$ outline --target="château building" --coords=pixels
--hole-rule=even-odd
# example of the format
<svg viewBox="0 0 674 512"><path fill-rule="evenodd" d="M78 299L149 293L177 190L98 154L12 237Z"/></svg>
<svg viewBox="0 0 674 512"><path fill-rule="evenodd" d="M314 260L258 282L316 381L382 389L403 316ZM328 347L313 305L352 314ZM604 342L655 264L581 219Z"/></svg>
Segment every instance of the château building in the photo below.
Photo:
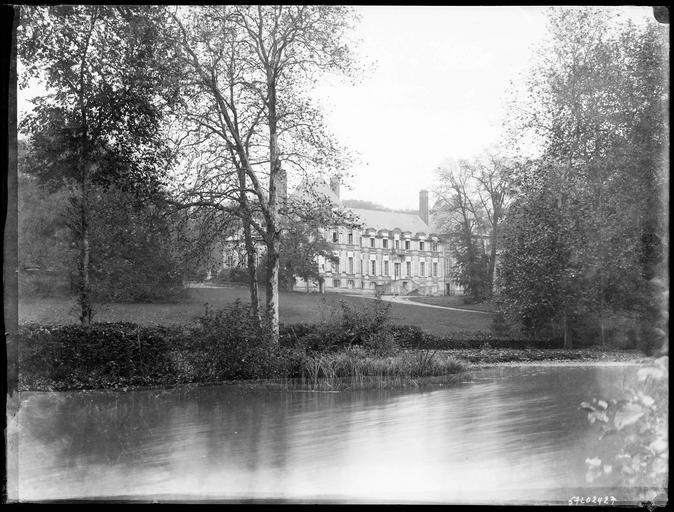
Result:
<svg viewBox="0 0 674 512"><path fill-rule="evenodd" d="M419 213L408 213L361 208L348 208L357 218L360 223L360 229L343 226L326 226L322 231L322 236L333 245L333 255L338 257L337 264L319 255L317 263L320 277L319 282L305 283L301 278L296 278L296 288L317 291L374 294L392 294L447 295L454 292L450 276L451 264L447 239L433 229L429 213L429 192L423 189L419 193ZM311 185L311 195L329 201L336 207L343 207L340 196L340 182L334 178L328 183L316 183ZM225 267L244 263L245 259L242 254L234 254L232 243L225 255ZM306 181L296 189L290 197L301 197L308 192Z"/></svg>

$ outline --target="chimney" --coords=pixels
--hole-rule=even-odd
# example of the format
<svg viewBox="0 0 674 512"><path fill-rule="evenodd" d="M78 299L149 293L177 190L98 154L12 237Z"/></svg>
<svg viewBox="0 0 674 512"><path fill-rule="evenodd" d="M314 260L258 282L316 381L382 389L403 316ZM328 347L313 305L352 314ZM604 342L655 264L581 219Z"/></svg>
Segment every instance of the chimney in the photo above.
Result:
<svg viewBox="0 0 674 512"><path fill-rule="evenodd" d="M335 176L334 176L330 178L330 187L336 196L339 201L340 199L340 181L339 177Z"/></svg>
<svg viewBox="0 0 674 512"><path fill-rule="evenodd" d="M278 176L277 185L277 197L280 205L284 205L287 200L287 174L284 169L280 169Z"/></svg>
<svg viewBox="0 0 674 512"><path fill-rule="evenodd" d="M419 216L428 226L429 222L429 192L426 190L421 190L419 193Z"/></svg>

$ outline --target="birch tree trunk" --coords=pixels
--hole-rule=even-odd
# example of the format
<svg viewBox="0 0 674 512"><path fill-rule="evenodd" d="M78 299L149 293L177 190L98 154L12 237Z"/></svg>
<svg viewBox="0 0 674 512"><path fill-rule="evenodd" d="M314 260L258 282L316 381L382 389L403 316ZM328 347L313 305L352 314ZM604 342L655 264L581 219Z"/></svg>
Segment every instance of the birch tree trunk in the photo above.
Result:
<svg viewBox="0 0 674 512"><path fill-rule="evenodd" d="M269 93L268 108L270 167L268 211L268 220L266 229L267 247L267 271L266 294L266 308L272 334L274 340L278 341L279 333L279 270L280 248L280 233L277 227L279 223L278 182L281 166L278 139L276 103L276 85L272 77L272 71L268 69L268 89Z"/></svg>

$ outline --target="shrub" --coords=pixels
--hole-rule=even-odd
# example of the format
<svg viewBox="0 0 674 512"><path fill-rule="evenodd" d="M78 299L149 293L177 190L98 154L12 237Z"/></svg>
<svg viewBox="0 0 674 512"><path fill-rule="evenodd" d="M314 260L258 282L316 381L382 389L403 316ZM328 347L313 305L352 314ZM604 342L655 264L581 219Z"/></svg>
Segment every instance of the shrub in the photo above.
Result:
<svg viewBox="0 0 674 512"><path fill-rule="evenodd" d="M284 364L282 348L271 340L270 329L266 326L260 326L256 319L251 316L249 308L237 300L232 306L218 311L207 310L205 315L199 319L200 324L191 330L189 337L185 338L180 346L175 348L182 354L181 362L188 364L180 369L188 380L201 381L216 381L242 379L271 378L283 375Z"/></svg>
<svg viewBox="0 0 674 512"><path fill-rule="evenodd" d="M508 338L495 336L491 333L479 331L471 332L460 332L452 333L446 336L438 336L405 326L399 330L393 327L401 346L410 349L430 349L441 350L464 349L480 349L487 348L502 349L506 348L513 349L524 349L528 348L547 349L561 348L563 343L561 339Z"/></svg>
<svg viewBox="0 0 674 512"><path fill-rule="evenodd" d="M383 301L379 296L373 301L369 301L363 308L359 303L358 308L348 302L343 300L339 301L339 306L342 314L341 323L345 333L345 337L350 340L350 344L361 344L371 335L381 333L384 329L389 328L391 303Z"/></svg>
<svg viewBox="0 0 674 512"><path fill-rule="evenodd" d="M407 347L422 347L426 338L428 336L422 329L415 325L395 325L390 327L390 330L395 337L398 343Z"/></svg>
<svg viewBox="0 0 674 512"><path fill-rule="evenodd" d="M496 336L504 336L510 333L511 327L508 323L505 316L504 312L502 310L498 310L495 315L490 326L492 330Z"/></svg>
<svg viewBox="0 0 674 512"><path fill-rule="evenodd" d="M78 389L153 384L166 382L173 372L170 354L171 340L179 335L178 329L166 327L144 327L124 322L112 323L97 323L88 328L77 325L49 327L30 326L22 327L20 333L20 371L26 385L35 380L46 380L51 382L54 389Z"/></svg>
<svg viewBox="0 0 674 512"><path fill-rule="evenodd" d="M280 326L280 342L282 346L292 346L310 352L319 352L340 350L345 347L369 345L372 349L383 350L385 345L392 349L397 343L391 329L389 315L391 304L378 299L358 309L347 301L342 300L338 302L337 311L333 310L326 321L316 324L304 323Z"/></svg>
<svg viewBox="0 0 674 512"><path fill-rule="evenodd" d="M660 493L666 493L669 473L668 426L669 395L668 386L668 355L655 359L651 359L638 370L636 384L623 389L618 396L605 396L581 403L580 408L587 412L588 422L599 429L598 443L593 444L593 451L585 461L587 466L586 480L593 485L616 485L629 490L637 496L629 498L638 501L652 501ZM602 460L596 455L603 452ZM611 441L603 441L608 435Z"/></svg>
<svg viewBox="0 0 674 512"><path fill-rule="evenodd" d="M399 352L399 344L394 334L390 330L385 330L379 333L371 333L363 340L363 347L374 355L381 356L391 356Z"/></svg>

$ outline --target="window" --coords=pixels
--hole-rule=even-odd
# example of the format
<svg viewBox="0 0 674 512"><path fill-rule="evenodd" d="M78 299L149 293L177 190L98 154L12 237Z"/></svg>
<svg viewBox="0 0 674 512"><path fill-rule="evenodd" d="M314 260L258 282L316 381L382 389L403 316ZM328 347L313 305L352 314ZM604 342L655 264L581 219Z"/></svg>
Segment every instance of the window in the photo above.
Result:
<svg viewBox="0 0 674 512"><path fill-rule="evenodd" d="M410 276L411 276L411 262L408 261L406 264L406 268L407 274L405 275Z"/></svg>
<svg viewBox="0 0 674 512"><path fill-rule="evenodd" d="M370 238L370 247L374 248L375 246L375 238Z"/></svg>
<svg viewBox="0 0 674 512"><path fill-rule="evenodd" d="M383 247L384 249L388 248L388 239L384 238L382 241Z"/></svg>
<svg viewBox="0 0 674 512"><path fill-rule="evenodd" d="M333 279L333 287L338 288L341 286L340 279Z"/></svg>
<svg viewBox="0 0 674 512"><path fill-rule="evenodd" d="M353 257L349 257L348 262L348 268L349 273L353 273L354 272L353 265Z"/></svg>
<svg viewBox="0 0 674 512"><path fill-rule="evenodd" d="M410 248L410 242L411 241L407 240L405 242L405 250L409 250Z"/></svg>
<svg viewBox="0 0 674 512"><path fill-rule="evenodd" d="M370 282L370 286L369 284L370 289L375 289L376 287L376 283L372 282Z"/></svg>
<svg viewBox="0 0 674 512"><path fill-rule="evenodd" d="M400 247L400 242L399 240L395 240L395 249L399 249Z"/></svg>
<svg viewBox="0 0 674 512"><path fill-rule="evenodd" d="M376 262L375 260L371 260L371 275L376 275Z"/></svg>
<svg viewBox="0 0 674 512"><path fill-rule="evenodd" d="M439 243L435 242L433 243L432 244L432 251L437 252L438 250L438 244Z"/></svg>
<svg viewBox="0 0 674 512"><path fill-rule="evenodd" d="M399 278L401 274L401 264L396 262L395 264L394 262L394 268L395 278Z"/></svg>
<svg viewBox="0 0 674 512"><path fill-rule="evenodd" d="M424 251L424 243L425 242L421 241L419 243L419 249L420 251Z"/></svg>
<svg viewBox="0 0 674 512"><path fill-rule="evenodd" d="M384 261L384 275L387 276L389 275L389 261Z"/></svg>
<svg viewBox="0 0 674 512"><path fill-rule="evenodd" d="M343 242L343 239L341 231L338 235L338 240L340 244Z"/></svg>
<svg viewBox="0 0 674 512"><path fill-rule="evenodd" d="M333 234L333 243L338 242L338 235L337 231L334 231Z"/></svg>
<svg viewBox="0 0 674 512"><path fill-rule="evenodd" d="M421 261L423 262L420 262L420 275L421 277L425 277L425 262Z"/></svg>
<svg viewBox="0 0 674 512"><path fill-rule="evenodd" d="M361 281L361 288L364 288L365 286L365 282L363 281Z"/></svg>
<svg viewBox="0 0 674 512"><path fill-rule="evenodd" d="M433 262L433 277L437 277L438 275L438 264L437 262Z"/></svg>
<svg viewBox="0 0 674 512"><path fill-rule="evenodd" d="M354 287L354 280L347 280L347 288L353 289Z"/></svg>
<svg viewBox="0 0 674 512"><path fill-rule="evenodd" d="M232 252L227 254L226 265L228 267L233 267L234 265L234 260Z"/></svg>
<svg viewBox="0 0 674 512"><path fill-rule="evenodd" d="M352 245L353 243L353 233L349 233L348 236L348 244Z"/></svg>

